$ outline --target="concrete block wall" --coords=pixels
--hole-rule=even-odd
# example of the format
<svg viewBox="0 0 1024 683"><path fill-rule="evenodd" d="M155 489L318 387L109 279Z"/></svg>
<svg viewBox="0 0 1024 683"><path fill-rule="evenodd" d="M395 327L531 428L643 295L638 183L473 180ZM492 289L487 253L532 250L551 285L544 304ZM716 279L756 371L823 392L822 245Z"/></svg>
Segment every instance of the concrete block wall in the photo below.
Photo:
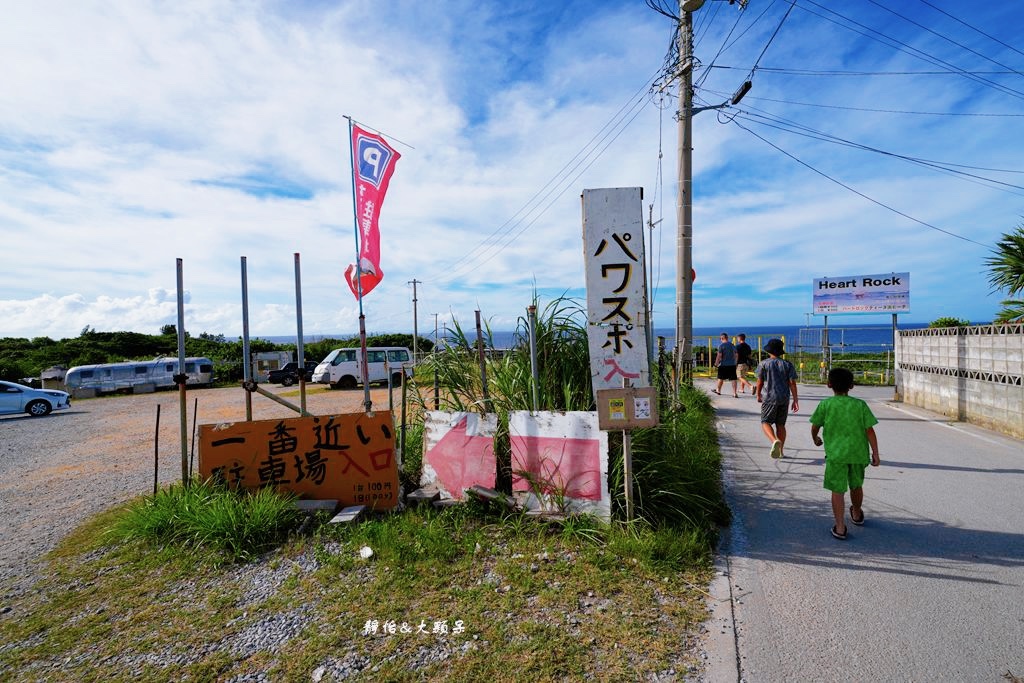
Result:
<svg viewBox="0 0 1024 683"><path fill-rule="evenodd" d="M896 342L897 388L904 402L946 415L954 419L974 423L1024 439L1024 324L1011 324L899 331Z"/></svg>

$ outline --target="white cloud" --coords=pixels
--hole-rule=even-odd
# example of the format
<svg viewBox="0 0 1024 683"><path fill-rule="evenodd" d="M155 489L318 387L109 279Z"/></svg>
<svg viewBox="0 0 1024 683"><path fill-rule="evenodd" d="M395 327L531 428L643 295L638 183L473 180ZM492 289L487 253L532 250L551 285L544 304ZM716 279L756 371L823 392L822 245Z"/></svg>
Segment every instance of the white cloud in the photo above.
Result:
<svg viewBox="0 0 1024 683"><path fill-rule="evenodd" d="M637 1L498 4L460 0L436 3L240 3L204 0L180 3L22 3L5 9L0 40L0 90L11 95L0 100L0 231L4 261L0 274L0 336L74 336L85 326L153 332L176 319L175 258L183 258L189 330L241 334L241 256L247 257L250 333L285 336L294 332L294 253L301 253L304 329L311 334L356 331L358 309L340 275L354 256L346 114L394 136L402 156L382 214L385 282L363 302L370 330L412 330L411 279L419 280L420 330L453 315L469 326L478 307L496 328L513 326L536 289L578 292L582 286L579 196L584 187L643 186L657 220L658 326L674 322L676 129L673 92L663 114L649 101L624 132L620 128L639 89L661 66L671 35L670 22ZM946 314L986 320L996 308L981 265L987 250L918 224L859 197L801 165L802 161L894 209L987 245L1018 223L1020 201L1010 194L873 154L786 133L748 119L766 113L820 132L903 154L991 168L1013 168L1021 154L1016 118L900 115L865 109L986 113L1019 111L1019 99L961 77L816 77L777 73L769 67L831 70L923 70L929 65L796 9L766 53L738 121L797 158L786 157L710 110L694 118L694 201L695 325L802 322L814 276L911 270L915 320ZM704 103L720 103L742 82L782 15L773 11L721 52L737 9L698 16L698 93ZM885 30L968 68L993 68L943 41L890 21ZM995 36L1021 17L1021 9L1004 5L969 18ZM1020 65L997 44L973 34L974 49ZM920 16L943 31L953 30L934 15ZM831 105L816 109L772 100ZM868 11L861 20L884 25Z"/></svg>

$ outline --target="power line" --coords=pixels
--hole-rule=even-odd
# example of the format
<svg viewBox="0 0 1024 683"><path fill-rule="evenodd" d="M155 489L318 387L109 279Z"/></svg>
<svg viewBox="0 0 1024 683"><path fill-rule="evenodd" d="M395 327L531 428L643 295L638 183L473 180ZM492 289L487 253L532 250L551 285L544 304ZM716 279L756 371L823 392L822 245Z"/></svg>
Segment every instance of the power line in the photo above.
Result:
<svg viewBox="0 0 1024 683"><path fill-rule="evenodd" d="M916 218L867 195L814 167L800 159L733 119L733 124L747 132L808 169L855 194L887 210L928 228L958 239L983 247L988 248L990 246L941 228Z"/></svg>
<svg viewBox="0 0 1024 683"><path fill-rule="evenodd" d="M1011 70L1019 75L1024 75L1019 71L1013 69L1009 66L987 56L934 30L917 22L874 0L867 1L915 26L922 29L959 47L997 65Z"/></svg>
<svg viewBox="0 0 1024 683"><path fill-rule="evenodd" d="M1024 118L1024 113L989 113L967 112L936 112L868 108L795 101L747 95L745 101L752 100L801 106L874 113L884 113L908 115L967 117L1005 117L1009 118L1018 117ZM706 92L726 97L732 95L723 91L717 91L705 88Z"/></svg>
<svg viewBox="0 0 1024 683"><path fill-rule="evenodd" d="M800 125L772 115L756 115L745 111L736 113L729 120L739 117L754 123L799 135L808 138L874 153L926 167L988 187L1009 192L1013 194L1024 196L1024 186L1017 185L957 170L957 167L1008 173L1021 173L1021 171L1011 171L1003 169L980 168L957 164L913 157L883 150L847 140ZM1014 188L1023 192L1013 192ZM764 118L771 122L758 120Z"/></svg>
<svg viewBox="0 0 1024 683"><path fill-rule="evenodd" d="M505 247L500 243L516 226L534 212L539 204L549 197L563 181L560 177L575 170L592 151L587 150L607 137L606 129L613 128L637 106L637 96L649 89L653 80L662 72L660 68L656 75L645 82L584 146L551 177L544 186L547 190L539 189L508 219L468 252L455 260L446 264L438 271L428 276L428 280L448 281L465 271L470 259L483 254L500 245L499 251ZM640 102L646 101L646 93Z"/></svg>
<svg viewBox="0 0 1024 683"><path fill-rule="evenodd" d="M1017 53L1024 56L1024 52L1009 44L993 36L947 12L937 7L927 0L919 0L924 4L965 26Z"/></svg>
<svg viewBox="0 0 1024 683"><path fill-rule="evenodd" d="M813 0L804 0L800 6L802 10L846 29L933 64L944 67L950 71L966 77L978 83L1018 98L1024 99L1024 93L979 76L975 76L963 69L940 58L930 55L899 40L823 6ZM807 3L847 21L850 25L845 24L808 8ZM796 0L787 0L791 5L796 6ZM859 30L853 26L861 27L866 30Z"/></svg>
<svg viewBox="0 0 1024 683"><path fill-rule="evenodd" d="M608 148L629 126L641 112L644 108L639 108L633 115L597 153L576 175L569 179L564 188L555 194L551 199L537 214L530 222L524 225L516 233L509 233L504 244L500 244L496 250L489 256L471 264L473 268L484 265L498 255L501 251L535 224L543 215L601 156ZM437 280L440 282L447 282L468 271L463 268L458 272L454 272ZM545 196L550 196L550 192Z"/></svg>
<svg viewBox="0 0 1024 683"><path fill-rule="evenodd" d="M863 71L801 69L777 67L758 67L759 74L770 73L800 76L841 76L864 77L889 76L958 76L966 74L973 75L1003 75L1016 74L1016 71L981 71L967 70L955 72L950 70L934 71ZM708 68L735 70L747 70L747 67L716 65Z"/></svg>

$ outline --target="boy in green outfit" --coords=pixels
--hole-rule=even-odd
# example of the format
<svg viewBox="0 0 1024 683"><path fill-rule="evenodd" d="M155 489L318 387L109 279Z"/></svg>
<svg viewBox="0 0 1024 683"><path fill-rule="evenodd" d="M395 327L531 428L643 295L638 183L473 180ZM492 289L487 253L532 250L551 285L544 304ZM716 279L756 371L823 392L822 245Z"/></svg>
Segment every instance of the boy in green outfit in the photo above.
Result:
<svg viewBox="0 0 1024 683"><path fill-rule="evenodd" d="M818 432L824 427L828 440L825 449L824 487L832 492L831 501L835 524L831 530L833 537L840 540L847 540L847 529L845 523L845 492L849 488L851 501L850 514L852 523L859 526L864 524L864 514L862 510L864 474L868 464L879 467L880 459L877 438L873 428L878 422L865 401L847 395L854 384L853 373L843 368L834 368L829 372L828 385L834 392L834 396L821 401L810 418L812 440L817 447L824 443ZM867 453L870 445L870 461Z"/></svg>

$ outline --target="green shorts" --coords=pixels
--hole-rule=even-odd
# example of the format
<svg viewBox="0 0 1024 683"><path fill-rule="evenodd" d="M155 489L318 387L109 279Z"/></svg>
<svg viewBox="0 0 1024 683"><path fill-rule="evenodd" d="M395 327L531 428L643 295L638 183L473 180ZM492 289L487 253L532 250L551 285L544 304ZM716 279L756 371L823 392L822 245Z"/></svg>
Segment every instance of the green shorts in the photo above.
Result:
<svg viewBox="0 0 1024 683"><path fill-rule="evenodd" d="M867 464L832 463L826 458L825 463L824 488L836 493L844 493L849 489L856 489L863 486Z"/></svg>

